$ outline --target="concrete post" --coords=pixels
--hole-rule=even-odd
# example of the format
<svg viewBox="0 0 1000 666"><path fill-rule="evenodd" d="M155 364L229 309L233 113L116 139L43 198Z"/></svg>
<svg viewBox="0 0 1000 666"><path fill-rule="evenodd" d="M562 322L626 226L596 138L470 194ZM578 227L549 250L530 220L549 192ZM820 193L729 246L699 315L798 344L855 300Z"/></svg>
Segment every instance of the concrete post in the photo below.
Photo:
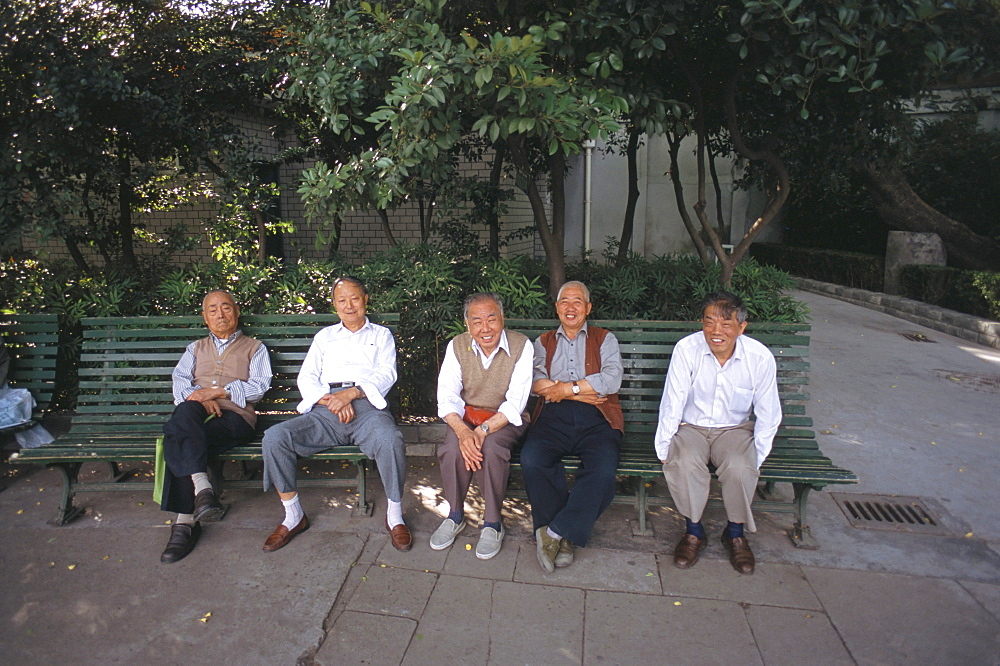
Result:
<svg viewBox="0 0 1000 666"><path fill-rule="evenodd" d="M884 293L898 295L900 291L900 271L903 266L909 264L938 265L942 266L946 265L946 252L941 238L936 233L928 233L904 231L888 231L883 288Z"/></svg>

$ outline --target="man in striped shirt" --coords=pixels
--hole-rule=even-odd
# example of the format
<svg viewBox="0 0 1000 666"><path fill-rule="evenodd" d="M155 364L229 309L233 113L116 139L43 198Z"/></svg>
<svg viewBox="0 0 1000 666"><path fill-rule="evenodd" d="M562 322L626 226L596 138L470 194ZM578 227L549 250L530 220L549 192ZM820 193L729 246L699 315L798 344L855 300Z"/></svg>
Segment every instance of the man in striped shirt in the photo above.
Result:
<svg viewBox="0 0 1000 666"><path fill-rule="evenodd" d="M202 313L210 335L188 345L173 372L172 379L175 411L164 427L163 451L165 464L161 510L177 513L168 544L161 556L162 563L178 562L189 554L200 536L200 523L221 521L226 510L220 502L207 476L208 454L220 453L254 438L256 418L254 405L270 387L272 375L267 349L263 344L242 334L238 328L239 308L229 293L217 289L204 296Z"/></svg>

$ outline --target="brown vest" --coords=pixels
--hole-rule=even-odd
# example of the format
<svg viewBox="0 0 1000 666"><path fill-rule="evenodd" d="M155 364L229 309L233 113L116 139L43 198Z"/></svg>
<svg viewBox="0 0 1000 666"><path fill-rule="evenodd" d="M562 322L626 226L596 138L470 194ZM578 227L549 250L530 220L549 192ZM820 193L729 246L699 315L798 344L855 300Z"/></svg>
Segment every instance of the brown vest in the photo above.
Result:
<svg viewBox="0 0 1000 666"><path fill-rule="evenodd" d="M478 408L496 411L505 400L514 368L526 348L527 336L514 331L506 330L508 345L515 357L501 350L494 357L489 367L484 369L481 359L472 349L472 336L468 332L461 334L454 339L453 347L462 372L462 385L461 398L468 405Z"/></svg>
<svg viewBox="0 0 1000 666"><path fill-rule="evenodd" d="M217 352L214 342L210 336L196 341L194 348L195 362L194 383L204 388L223 387L234 381L248 381L250 361L261 344L258 340L241 335L226 347L221 356ZM216 401L222 409L236 412L242 416L252 428L256 425L256 416L253 403L248 402L245 409L228 399L220 399Z"/></svg>
<svg viewBox="0 0 1000 666"><path fill-rule="evenodd" d="M585 353L585 373L589 375L599 373L602 366L600 354L600 348L609 330L605 329L588 325L587 329ZM608 395L605 403L596 406L612 427L622 432L624 431L624 422L622 410L618 394ZM557 340L556 331L548 331L540 336L540 341L546 352L546 372L551 374L551 362L557 346ZM539 410L532 420L536 420Z"/></svg>

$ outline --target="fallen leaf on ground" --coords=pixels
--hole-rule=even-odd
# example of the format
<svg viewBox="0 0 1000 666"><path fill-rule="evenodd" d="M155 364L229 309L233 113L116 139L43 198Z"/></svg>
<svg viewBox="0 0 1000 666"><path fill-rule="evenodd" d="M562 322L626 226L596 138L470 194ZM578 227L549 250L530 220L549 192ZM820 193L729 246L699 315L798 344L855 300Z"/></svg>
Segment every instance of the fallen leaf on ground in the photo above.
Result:
<svg viewBox="0 0 1000 666"><path fill-rule="evenodd" d="M77 565L76 564L72 564L67 567L69 570L73 570L75 569Z"/></svg>

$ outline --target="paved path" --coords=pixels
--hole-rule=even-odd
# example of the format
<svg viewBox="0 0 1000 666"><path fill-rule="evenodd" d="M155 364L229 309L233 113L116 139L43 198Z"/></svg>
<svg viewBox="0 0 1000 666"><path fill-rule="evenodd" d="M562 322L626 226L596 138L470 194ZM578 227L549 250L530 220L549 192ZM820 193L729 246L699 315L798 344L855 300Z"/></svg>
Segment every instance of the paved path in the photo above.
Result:
<svg viewBox="0 0 1000 666"><path fill-rule="evenodd" d="M511 532L499 557L488 562L476 561L471 527L450 551L432 552L425 542L439 519L438 477L431 459L413 459L405 506L419 544L408 554L394 552L381 528L381 505L376 518L350 517L348 492L307 489L303 504L315 526L279 553L263 553L259 548L282 514L276 498L251 491L230 491L231 510L224 522L207 527L196 552L175 566L157 563L168 534L166 518L144 493L84 494L88 514L63 529L45 525L58 499L58 478L52 471L2 468L0 500L0 609L1 663L459 664L738 663L1000 664L1000 550L997 488L1000 352L828 298L799 292L814 311L810 408L824 453L861 475L862 484L839 491L917 496L942 517L942 534L893 533L851 527L828 491L812 495L811 520L820 550L796 550L786 535L790 516L759 513L759 533L750 537L759 561L756 575L742 578L729 567L717 538L725 518L708 516L712 540L701 562L689 572L673 568L669 556L682 523L670 508L653 509L654 538L631 537L629 507L615 506L600 519L592 547L580 550L575 565L545 577L536 564L525 503L508 502L505 518ZM917 332L935 342L913 342L900 334Z"/></svg>

